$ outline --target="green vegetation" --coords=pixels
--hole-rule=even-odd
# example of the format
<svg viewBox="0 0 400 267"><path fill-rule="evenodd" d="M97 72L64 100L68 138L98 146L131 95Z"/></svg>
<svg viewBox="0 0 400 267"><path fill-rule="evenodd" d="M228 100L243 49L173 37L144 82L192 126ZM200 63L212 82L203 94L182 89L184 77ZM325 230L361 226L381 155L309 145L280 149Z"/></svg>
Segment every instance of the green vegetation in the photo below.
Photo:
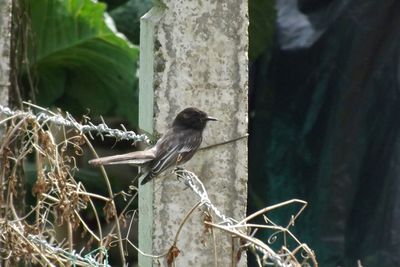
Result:
<svg viewBox="0 0 400 267"><path fill-rule="evenodd" d="M27 1L26 8L32 29L32 37L29 41L28 54L29 61L22 78L26 84L33 79L37 93L38 104L46 106L54 105L79 114L85 113L88 107L91 111L91 115L104 114L113 114L121 116L133 123L137 121L137 79L136 75L139 50L115 30L111 18L105 13L106 5L88 0L70 0L64 1L44 0Z"/></svg>

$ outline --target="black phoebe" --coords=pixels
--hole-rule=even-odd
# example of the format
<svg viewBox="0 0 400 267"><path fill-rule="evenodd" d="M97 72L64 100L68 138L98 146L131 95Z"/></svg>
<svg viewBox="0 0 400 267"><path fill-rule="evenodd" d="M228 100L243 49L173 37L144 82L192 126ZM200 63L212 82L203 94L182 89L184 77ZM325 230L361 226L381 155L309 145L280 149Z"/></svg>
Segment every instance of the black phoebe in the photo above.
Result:
<svg viewBox="0 0 400 267"><path fill-rule="evenodd" d="M143 177L140 185L143 185L158 175L169 167L179 165L184 163L191 159L199 147L202 141L202 134L208 121L215 121L216 119L208 116L205 112L193 107L189 107L180 112L173 121L172 125L162 137L158 141L155 146L147 150L141 151L137 151L125 154L106 157L90 160L89 163L93 165L129 164L137 165L142 167L142 173L139 179Z"/></svg>

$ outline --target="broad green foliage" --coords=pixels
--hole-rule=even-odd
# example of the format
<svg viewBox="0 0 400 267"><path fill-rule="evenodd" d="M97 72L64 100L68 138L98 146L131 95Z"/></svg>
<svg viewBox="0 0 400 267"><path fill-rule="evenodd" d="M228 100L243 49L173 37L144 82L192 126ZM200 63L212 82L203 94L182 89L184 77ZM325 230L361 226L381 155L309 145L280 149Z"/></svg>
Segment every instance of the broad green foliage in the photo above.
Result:
<svg viewBox="0 0 400 267"><path fill-rule="evenodd" d="M90 0L36 0L34 1L26 1L32 29L33 37L29 45L29 67L37 80L38 100L39 104L47 106L56 105L69 110L81 112L88 108L92 111L91 114L115 114L125 117L134 123L136 115L137 99L136 95L137 83L136 72L139 49L130 44L124 37L118 36L110 23L111 19L105 12L106 6L101 3L96 3Z"/></svg>
<svg viewBox="0 0 400 267"><path fill-rule="evenodd" d="M276 15L275 4L275 0L249 0L249 14L250 18L249 33L249 57L252 62L265 50L271 47L273 41Z"/></svg>

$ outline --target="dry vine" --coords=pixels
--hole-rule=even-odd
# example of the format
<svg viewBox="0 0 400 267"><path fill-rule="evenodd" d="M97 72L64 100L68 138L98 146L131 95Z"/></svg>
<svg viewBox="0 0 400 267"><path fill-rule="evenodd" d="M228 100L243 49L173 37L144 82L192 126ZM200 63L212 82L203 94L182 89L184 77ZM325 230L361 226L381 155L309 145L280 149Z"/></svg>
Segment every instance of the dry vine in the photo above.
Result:
<svg viewBox="0 0 400 267"><path fill-rule="evenodd" d="M174 171L180 179L200 197L201 201L197 206L202 206L209 215L208 218L213 218L212 213L220 220L217 224L209 220L204 220L204 224L209 227L223 231L231 235L233 240L238 238L242 244L235 257L233 254L232 266L235 266L236 262L240 260L242 251L250 250L255 255L259 266L280 266L284 267L295 266L318 266L314 252L305 244L300 242L290 230L294 225L296 220L305 208L307 204L305 201L296 199L291 200L267 207L252 214L240 221L227 217L215 206L214 206L209 198L204 186L200 180L194 173L178 168ZM292 216L290 222L285 226L281 226L276 224L266 215L272 211L285 206L294 204L300 204L300 208L298 212ZM271 232L270 237L265 242L253 236L259 230L267 230ZM272 249L270 245L280 240L278 235L281 235L281 248L277 252ZM257 224L249 222L259 216L263 216L265 224ZM289 241L293 241L297 244L292 250L289 246Z"/></svg>
<svg viewBox="0 0 400 267"><path fill-rule="evenodd" d="M313 252L307 245L300 242L290 230L307 203L300 200L292 200L263 209L240 221L225 216L210 200L204 186L194 173L181 169L173 170L179 179L198 196L199 201L182 219L170 248L160 255L149 255L140 250L127 238L137 211L132 211L131 205L138 193L136 188L132 188L130 198L123 210L118 215L114 202L116 195L113 191L106 172L102 169L104 183L108 190L108 195L104 196L87 191L84 185L75 179L77 170L76 160L83 152L82 146L87 145L96 154L89 141L92 133L114 137L118 140L127 139L133 142L148 142L148 137L123 130L110 129L104 123L96 126L87 121L83 125L74 120L70 115L63 116L35 106L39 111L34 114L31 109L32 105L28 103L28 111L13 111L0 105L0 114L5 118L0 121L0 125L8 125L0 145L1 166L0 183L2 190L0 197L0 256L8 264L24 261L47 266L108 266L108 250L114 243L118 244L121 261L124 266L126 249L122 243L129 244L142 254L155 259L166 258L169 265L173 265L180 252L177 243L182 228L193 214L201 208L206 232L213 235L215 231L223 231L232 237L232 241L241 245L236 254L232 252L232 266L236 266L244 251L249 250L253 252L260 266L318 266ZM25 208L19 206L24 193L18 189L24 187L25 180L22 167L29 157L35 161L36 178L32 191L36 199L36 203L33 207ZM300 209L286 226L279 226L268 217L268 212L292 204L300 204ZM75 247L74 233L77 229L82 229L90 236L91 250ZM101 220L93 202L102 202L106 219L114 224L110 232L106 234L102 233ZM80 214L86 210L92 210L97 225L89 225ZM254 236L255 232L262 230L271 231L270 238L264 242ZM120 222L127 218L131 218L127 235L122 237ZM283 240L278 252L272 249L271 244L277 242L279 234ZM65 237L60 240L55 229L60 226L66 229ZM255 224L250 221L259 216L263 216L265 224ZM289 239L297 244L291 249Z"/></svg>
<svg viewBox="0 0 400 267"><path fill-rule="evenodd" d="M46 110L41 110L36 116L30 111L15 111L2 107L0 112L8 117L0 121L0 125L7 124L7 129L3 136L0 149L1 161L1 170L0 183L3 189L0 198L1 207L0 232L0 238L1 256L6 263L14 263L22 261L52 266L61 266L73 264L77 266L108 266L108 260L107 251L112 241L117 240L119 245L121 260L125 265L125 260L120 227L120 219L117 214L114 202L115 197L108 179L105 174L105 184L109 190L109 196L104 196L93 193L87 191L82 183L76 181L75 175L78 170L75 159L83 154L82 146L88 143L88 139L81 133L90 127L98 134L108 134L108 128L104 125L97 126L77 127L78 123L68 114L66 118ZM36 199L36 203L33 207L26 209L19 207L24 197L23 192L18 190L25 181L22 169L28 157L34 158L36 175L36 179L32 188L32 193ZM106 235L102 234L101 220L95 207L94 201L103 202L105 217L114 222L117 230ZM74 233L77 229L81 229L89 235L87 246L97 247L90 251L75 247ZM91 226L82 219L81 212L90 209L93 214L96 222L95 227ZM58 239L55 227L62 227L66 231L65 238ZM138 141L142 136L135 136Z"/></svg>

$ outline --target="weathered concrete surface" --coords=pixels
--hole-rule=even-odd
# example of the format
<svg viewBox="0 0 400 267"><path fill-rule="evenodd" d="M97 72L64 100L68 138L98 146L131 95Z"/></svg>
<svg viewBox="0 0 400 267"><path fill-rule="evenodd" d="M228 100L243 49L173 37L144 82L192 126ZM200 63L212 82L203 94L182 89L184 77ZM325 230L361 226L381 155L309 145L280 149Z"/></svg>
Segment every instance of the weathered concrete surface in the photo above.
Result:
<svg viewBox="0 0 400 267"><path fill-rule="evenodd" d="M10 77L10 55L11 33L11 14L12 0L0 0L0 105L4 106L8 106L9 99ZM0 145L2 141L5 129L4 125L0 127ZM5 260L0 259L0 266L5 265ZM4 115L0 115L0 120L4 119ZM0 245L0 249L2 249L2 245Z"/></svg>
<svg viewBox="0 0 400 267"><path fill-rule="evenodd" d="M4 106L8 106L8 96L10 84L10 53L11 31L11 0L0 0L0 53L0 104ZM2 132L0 132L1 137Z"/></svg>
<svg viewBox="0 0 400 267"><path fill-rule="evenodd" d="M155 7L141 18L140 29L140 48L139 89L139 124L140 128L150 133L154 131L153 108L154 90L153 91L155 57L154 53L155 33L155 27L159 22L164 12L163 8ZM153 214L154 211L153 206L153 183L149 183L145 186L140 186L139 203L139 213L140 213L138 226L139 230L138 234L139 240L139 248L144 252L149 254L153 253L153 227L154 223ZM146 256L139 254L139 266L151 266L152 262L152 259Z"/></svg>
<svg viewBox="0 0 400 267"><path fill-rule="evenodd" d="M225 1L209 0L205 1L167 0L162 16L154 28L154 72L153 76L154 104L141 102L141 120L149 119L149 113L153 112L155 132L163 133L178 112L186 107L195 106L218 118L219 122L210 122L204 133L203 147L243 136L247 133L248 41L247 30L248 26L247 1L229 0ZM239 219L245 217L247 200L247 140L245 139L198 152L184 167L196 173L204 183L210 198L226 215ZM198 202L199 198L177 181L174 176L170 175L165 178L156 179L150 196L140 197L140 218L142 222L139 231L147 231L152 237L153 242L151 250L153 254L160 254L169 249L179 225L187 212ZM196 212L183 228L177 245L181 252L176 262L178 266L214 266L214 251L212 237L204 232L201 212ZM231 266L232 248L226 234L216 231L218 266ZM141 89L141 95L147 95L152 88L144 85ZM146 225L143 216L152 217L152 225ZM238 266L246 266L246 259L244 255ZM152 205L152 214L147 214L150 201ZM162 266L166 266L166 260L161 259ZM141 259L140 266L148 266ZM149 112L148 105L152 105L153 110ZM146 73L141 72L141 80ZM142 60L146 60L144 54Z"/></svg>

